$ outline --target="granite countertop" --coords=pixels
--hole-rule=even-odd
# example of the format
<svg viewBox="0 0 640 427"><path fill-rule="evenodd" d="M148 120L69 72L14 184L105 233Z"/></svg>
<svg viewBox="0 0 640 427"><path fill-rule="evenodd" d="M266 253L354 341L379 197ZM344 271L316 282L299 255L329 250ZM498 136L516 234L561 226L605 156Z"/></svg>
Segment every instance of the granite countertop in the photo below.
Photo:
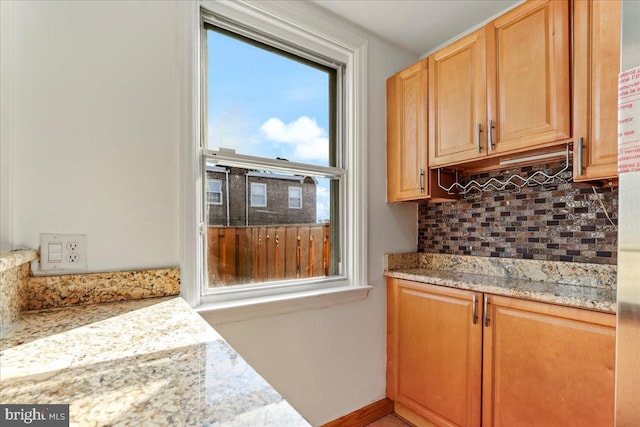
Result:
<svg viewBox="0 0 640 427"><path fill-rule="evenodd" d="M0 342L0 402L5 403L70 404L70 426L132 425L231 426L310 426L307 422L210 327L185 301L178 297L164 297L114 303L97 304L22 313L22 318Z"/></svg>
<svg viewBox="0 0 640 427"><path fill-rule="evenodd" d="M617 269L615 265L603 265L567 262L545 261L423 253L409 253L389 254L385 256L385 276L425 283L550 303L611 313L616 313L616 293Z"/></svg>
<svg viewBox="0 0 640 427"><path fill-rule="evenodd" d="M32 261L38 257L36 250L30 249L23 250L18 250L14 251L0 252L0 273L23 264Z"/></svg>
<svg viewBox="0 0 640 427"><path fill-rule="evenodd" d="M583 308L611 313L616 313L616 292L610 289L569 285L546 282L507 278L494 276L418 268L386 271L385 276L413 281L481 292L497 295L501 295L574 307Z"/></svg>

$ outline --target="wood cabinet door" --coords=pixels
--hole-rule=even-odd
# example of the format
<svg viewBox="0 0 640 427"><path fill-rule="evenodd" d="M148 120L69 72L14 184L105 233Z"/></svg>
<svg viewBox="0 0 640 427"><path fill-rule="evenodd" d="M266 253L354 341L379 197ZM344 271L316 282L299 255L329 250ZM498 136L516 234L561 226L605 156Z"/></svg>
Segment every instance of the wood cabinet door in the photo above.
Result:
<svg viewBox="0 0 640 427"><path fill-rule="evenodd" d="M483 426L525 427L530 426L582 426L604 427L613 425L614 406L615 324L615 315L503 297L489 296L488 325L484 327L483 403Z"/></svg>
<svg viewBox="0 0 640 427"><path fill-rule="evenodd" d="M574 2L574 133L574 181L581 181L599 179L617 178L617 121L618 75L620 67L621 5L620 0L596 0L590 1L580 0ZM579 171L579 162L583 167Z"/></svg>
<svg viewBox="0 0 640 427"><path fill-rule="evenodd" d="M531 0L496 19L487 26L487 77L488 117L493 123L493 129L488 129L490 134L489 153L517 152L569 138L571 130L570 103L570 37L569 2L565 0Z"/></svg>
<svg viewBox="0 0 640 427"><path fill-rule="evenodd" d="M429 164L433 167L472 159L486 155L486 51L485 38L486 30L482 28L439 51L429 57L429 141L430 155Z"/></svg>
<svg viewBox="0 0 640 427"><path fill-rule="evenodd" d="M482 336L480 294L472 292L388 278L388 355L387 380L389 397L427 420L439 426L480 426L480 414ZM474 312L478 320L474 324Z"/></svg>
<svg viewBox="0 0 640 427"><path fill-rule="evenodd" d="M427 60L425 59L387 79L387 202L427 198L428 179L427 128Z"/></svg>

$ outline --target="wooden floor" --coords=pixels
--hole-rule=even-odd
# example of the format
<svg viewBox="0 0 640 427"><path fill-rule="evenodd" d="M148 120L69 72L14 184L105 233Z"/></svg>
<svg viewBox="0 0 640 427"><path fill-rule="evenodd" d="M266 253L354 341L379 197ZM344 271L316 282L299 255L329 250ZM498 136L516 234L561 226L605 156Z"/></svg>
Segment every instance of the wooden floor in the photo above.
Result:
<svg viewBox="0 0 640 427"><path fill-rule="evenodd" d="M366 427L411 427L411 425L405 422L393 414L390 414L386 416L367 425Z"/></svg>

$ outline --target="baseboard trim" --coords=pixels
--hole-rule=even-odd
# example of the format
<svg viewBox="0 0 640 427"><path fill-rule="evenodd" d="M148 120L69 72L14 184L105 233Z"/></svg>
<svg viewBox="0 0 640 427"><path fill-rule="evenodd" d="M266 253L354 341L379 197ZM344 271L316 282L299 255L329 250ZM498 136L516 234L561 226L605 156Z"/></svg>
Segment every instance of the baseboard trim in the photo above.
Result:
<svg viewBox="0 0 640 427"><path fill-rule="evenodd" d="M381 400L368 405L355 411L323 425L322 427L360 427L373 422L393 412L394 410L394 402L387 398Z"/></svg>
<svg viewBox="0 0 640 427"><path fill-rule="evenodd" d="M411 424L417 427L437 427L430 422L414 412L407 408L403 405L396 402L394 404L394 412L398 417Z"/></svg>

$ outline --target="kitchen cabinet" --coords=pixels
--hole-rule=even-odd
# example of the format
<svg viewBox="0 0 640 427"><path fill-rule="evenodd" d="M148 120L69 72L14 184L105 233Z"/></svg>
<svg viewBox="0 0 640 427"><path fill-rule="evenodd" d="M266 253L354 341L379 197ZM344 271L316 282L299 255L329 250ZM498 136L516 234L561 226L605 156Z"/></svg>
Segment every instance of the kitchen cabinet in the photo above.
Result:
<svg viewBox="0 0 640 427"><path fill-rule="evenodd" d="M469 291L388 278L387 349L387 396L396 403L396 411L407 418L417 417L439 426L533 426L550 425L612 426L613 422L615 331L615 315Z"/></svg>
<svg viewBox="0 0 640 427"><path fill-rule="evenodd" d="M574 181L604 180L617 178L617 116L618 76L620 63L621 4L619 0L574 1L574 90L573 94L574 146Z"/></svg>
<svg viewBox="0 0 640 427"><path fill-rule="evenodd" d="M487 84L489 129L488 133L488 152L504 153L522 150L570 138L571 134L570 61L570 31L569 2L565 0L529 1L501 16L487 25Z"/></svg>
<svg viewBox="0 0 640 427"><path fill-rule="evenodd" d="M458 162L485 156L487 145L485 124L487 116L486 97L486 57L485 28L472 33L437 52L429 57L429 131L430 161L432 165Z"/></svg>
<svg viewBox="0 0 640 427"><path fill-rule="evenodd" d="M430 56L430 111L431 129L430 134L431 166L456 165L486 157L497 157L550 146L567 141L571 137L570 36L569 2L565 0L529 1L511 10L477 31Z"/></svg>
<svg viewBox="0 0 640 427"><path fill-rule="evenodd" d="M479 304L482 294L388 278L387 395L391 399L433 423L446 426L478 426L480 421L481 368L482 356L482 325L480 321Z"/></svg>
<svg viewBox="0 0 640 427"><path fill-rule="evenodd" d="M437 184L435 173L429 171L427 136L428 125L427 120L427 92L428 68L427 59L423 59L417 63L399 72L387 80L387 202L408 201L427 199L442 201L455 199L454 197L445 193ZM450 185L452 178L451 174L446 174L441 178L443 184Z"/></svg>
<svg viewBox="0 0 640 427"><path fill-rule="evenodd" d="M596 427L613 426L614 402L615 330L615 315L497 296L485 296L489 304L485 314L483 384L483 426L592 426Z"/></svg>
<svg viewBox="0 0 640 427"><path fill-rule="evenodd" d="M427 63L425 59L390 77L387 81L387 196L388 202L427 198L428 173L427 140L427 108L426 104L427 94Z"/></svg>

